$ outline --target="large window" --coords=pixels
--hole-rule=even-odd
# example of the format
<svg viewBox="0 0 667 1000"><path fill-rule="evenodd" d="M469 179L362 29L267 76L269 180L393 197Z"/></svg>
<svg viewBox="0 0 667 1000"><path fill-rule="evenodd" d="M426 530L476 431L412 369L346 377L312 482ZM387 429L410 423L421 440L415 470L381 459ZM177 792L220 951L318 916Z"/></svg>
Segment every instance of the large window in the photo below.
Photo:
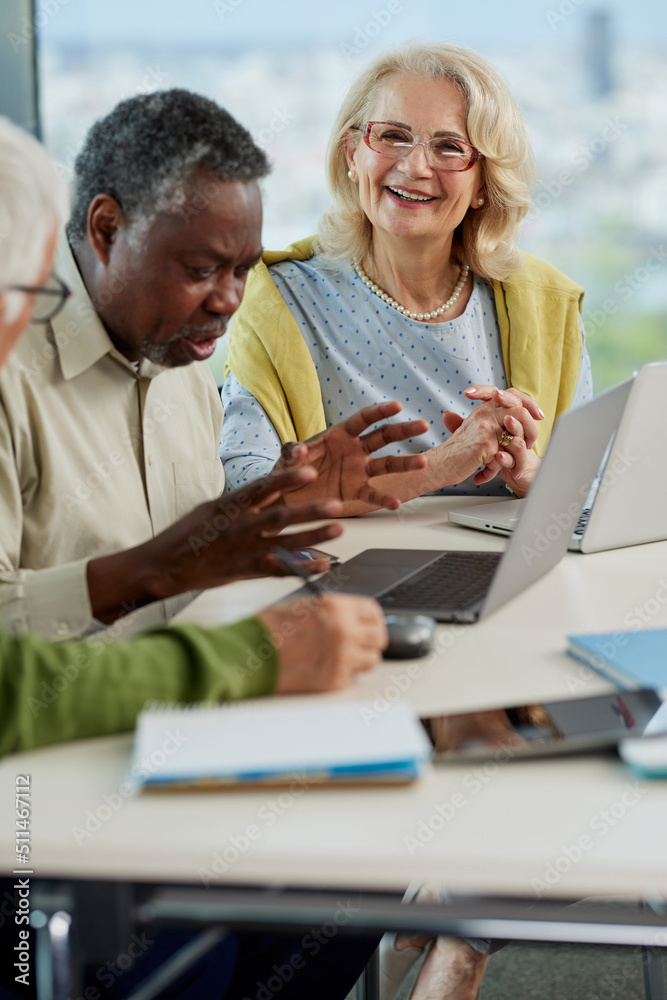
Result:
<svg viewBox="0 0 667 1000"><path fill-rule="evenodd" d="M327 199L323 162L329 128L343 91L369 58L405 39L446 39L476 48L504 73L531 126L540 174L535 205L523 228L522 247L551 261L586 288L585 321L597 392L627 376L642 362L667 356L667 8L662 0L612 0L596 5L590 0L509 0L478 0L474 5L433 0L337 0L334 5L302 0L37 0L41 107L45 142L68 176L86 128L124 96L181 85L215 98L245 124L271 157L275 169L265 183L265 247L274 249L314 231ZM213 361L219 375L221 354Z"/></svg>

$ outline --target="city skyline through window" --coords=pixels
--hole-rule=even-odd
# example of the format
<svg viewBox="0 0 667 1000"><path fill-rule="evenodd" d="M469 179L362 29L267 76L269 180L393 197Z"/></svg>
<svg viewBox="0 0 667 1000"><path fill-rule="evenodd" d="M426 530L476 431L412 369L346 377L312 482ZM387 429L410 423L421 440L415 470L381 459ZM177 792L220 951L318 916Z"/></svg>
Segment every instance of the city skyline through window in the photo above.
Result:
<svg viewBox="0 0 667 1000"><path fill-rule="evenodd" d="M539 7L529 0L499 6L488 0L476 3L474 17L464 6L425 0L381 0L371 5L345 0L326 8L295 0L279 6L262 0L191 0L187 3L71 0L50 5L39 26L40 87L44 141L70 180L74 158L87 128L125 96L181 85L216 99L247 127L272 160L273 172L263 185L265 205L264 246L274 250L313 232L328 200L324 171L325 148L336 108L349 83L372 57L395 44L410 39L442 39L476 48L503 73L528 120L540 174L534 204L523 226L521 247L552 262L586 288L584 318L596 392L630 375L639 363L667 356L667 189L664 183L667 135L667 11L662 3L640 0L630 8L618 0L596 5L586 0L562 0Z"/></svg>

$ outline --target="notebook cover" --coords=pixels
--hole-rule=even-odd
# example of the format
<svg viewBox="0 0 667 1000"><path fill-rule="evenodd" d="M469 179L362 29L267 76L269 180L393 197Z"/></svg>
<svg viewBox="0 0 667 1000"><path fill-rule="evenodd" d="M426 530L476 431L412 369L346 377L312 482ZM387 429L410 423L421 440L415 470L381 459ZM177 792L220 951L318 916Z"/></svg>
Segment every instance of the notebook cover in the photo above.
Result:
<svg viewBox="0 0 667 1000"><path fill-rule="evenodd" d="M138 786L163 790L172 788L254 787L280 784L401 783L415 779L431 752L430 742L409 704L398 702L380 712L367 703L317 704L281 705L279 698L264 701L197 706L157 706L141 713L137 723L130 776Z"/></svg>
<svg viewBox="0 0 667 1000"><path fill-rule="evenodd" d="M582 634L568 636L569 645L568 654L585 663L606 678L624 689L647 688L667 691L667 629L662 628L629 632Z"/></svg>

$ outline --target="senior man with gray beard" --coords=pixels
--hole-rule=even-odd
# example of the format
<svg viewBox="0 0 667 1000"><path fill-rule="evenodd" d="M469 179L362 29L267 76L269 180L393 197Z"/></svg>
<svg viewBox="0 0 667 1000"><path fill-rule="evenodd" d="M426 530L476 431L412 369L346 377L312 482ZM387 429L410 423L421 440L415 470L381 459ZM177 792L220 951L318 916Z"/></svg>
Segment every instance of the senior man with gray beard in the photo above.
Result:
<svg viewBox="0 0 667 1000"><path fill-rule="evenodd" d="M88 634L112 623L116 638L165 622L197 591L245 577L283 573L263 532L314 518L307 503L289 517L280 499L286 489L296 501L308 483L292 476L261 486L251 506L246 489L222 503L223 473L218 451L223 410L207 361L241 300L248 272L261 256L261 181L269 169L266 158L245 129L213 101L179 89L127 99L93 126L75 163L75 187L71 221L56 253L56 271L72 292L59 313L30 328L0 375L0 620L11 633L34 631L57 641ZM387 470L414 469L421 458L371 459L373 450L426 429L422 420L396 424L359 436L371 424L400 410L399 404L383 403L324 433L310 461L332 500L373 495L368 479ZM300 532L289 541L298 549L333 537L341 528L332 525ZM327 568L320 562L307 565L311 573ZM398 507L398 501L385 496L384 505Z"/></svg>

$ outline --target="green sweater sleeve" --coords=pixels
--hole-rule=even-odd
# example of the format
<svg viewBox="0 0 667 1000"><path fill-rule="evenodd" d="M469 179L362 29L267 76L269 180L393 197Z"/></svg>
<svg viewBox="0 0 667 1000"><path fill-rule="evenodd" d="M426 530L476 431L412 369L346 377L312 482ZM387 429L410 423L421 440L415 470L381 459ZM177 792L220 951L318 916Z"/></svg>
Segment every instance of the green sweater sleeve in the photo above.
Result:
<svg viewBox="0 0 667 1000"><path fill-rule="evenodd" d="M102 639L54 644L35 636L12 637L0 632L0 755L60 741L132 730L136 717L146 701L188 702L233 700L272 693L277 683L278 657L267 633L258 619L250 618L235 624L211 629L189 626L162 629L116 644Z"/></svg>

